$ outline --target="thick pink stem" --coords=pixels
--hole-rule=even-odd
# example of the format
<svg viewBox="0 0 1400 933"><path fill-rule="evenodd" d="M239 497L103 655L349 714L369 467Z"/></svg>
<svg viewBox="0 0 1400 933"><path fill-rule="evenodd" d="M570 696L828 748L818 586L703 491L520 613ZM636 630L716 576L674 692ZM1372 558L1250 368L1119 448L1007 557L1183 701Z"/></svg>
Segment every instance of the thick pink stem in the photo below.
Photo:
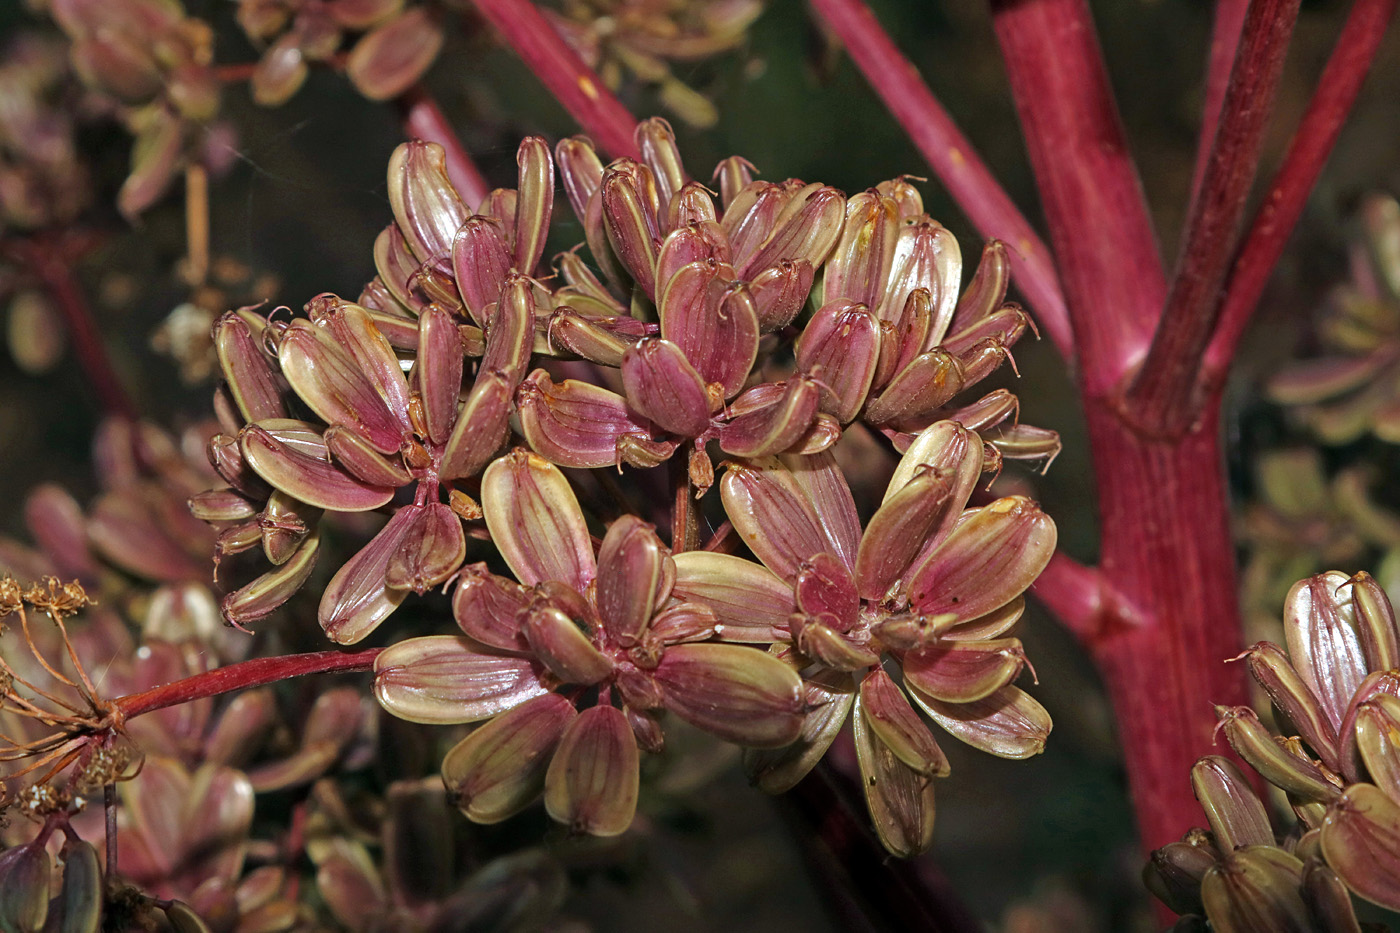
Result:
<svg viewBox="0 0 1400 933"><path fill-rule="evenodd" d="M1222 663L1238 651L1239 628L1233 557L1215 416L1210 412L1190 431L1169 442L1144 437L1126 424L1116 401L1119 382L1143 352L1167 292L1145 205L1109 90L1084 0L994 0L995 24L1047 214L1079 348L1079 382L1090 430L1091 451L1100 499L1102 579L1112 581L1117 599L1101 601L1086 644L1104 675L1119 725L1142 844L1149 850L1177 838L1201 816L1190 789L1189 768L1196 758L1212 750L1213 702L1244 702L1244 677ZM1062 592L1058 599L1080 618L1094 610L1093 597L1069 597Z"/></svg>
<svg viewBox="0 0 1400 933"><path fill-rule="evenodd" d="M1213 703L1248 703L1244 672L1224 662L1241 651L1241 630L1217 417L1211 409L1190 432L1169 442L1145 438L1121 420L1119 411L1102 399L1089 403L1088 416L1102 521L1101 572L1140 614L1124 618L1107 606L1099 627L1087 645L1105 681L1118 725L1141 842L1148 852L1178 838L1202 817L1190 785L1189 770L1198 757L1215 752Z"/></svg>
<svg viewBox="0 0 1400 933"><path fill-rule="evenodd" d="M482 203L490 192L491 187L463 145L433 97L419 83L398 98L405 134L409 137L437 143L443 147L446 155L446 169L449 179L467 205L473 209Z"/></svg>
<svg viewBox="0 0 1400 933"><path fill-rule="evenodd" d="M982 235L1008 243L1016 286L1023 292L1037 319L1067 360L1073 360L1073 340L1065 301L1047 247L998 183L909 60L905 58L862 0L812 0L813 8L840 38L858 68L927 160L937 176Z"/></svg>
<svg viewBox="0 0 1400 933"><path fill-rule="evenodd" d="M507 42L599 147L614 157L641 157L633 137L637 121L605 86L529 0L473 0L477 9L504 37Z"/></svg>
<svg viewBox="0 0 1400 933"><path fill-rule="evenodd" d="M1226 285L1216 333L1206 353L1201 381L1203 394L1212 395L1221 387L1239 342L1257 306L1265 286L1350 113L1397 6L1397 0L1356 0L1280 167L1246 235Z"/></svg>
<svg viewBox="0 0 1400 933"><path fill-rule="evenodd" d="M1171 434L1185 430L1195 418L1204 400L1196 391L1201 360L1217 324L1219 306L1218 295L1227 274L1250 188L1256 173L1266 125L1298 12L1299 0L1254 0L1249 8L1199 197L1194 201L1172 287L1146 359L1126 396L1125 406L1140 428L1152 433Z"/></svg>
<svg viewBox="0 0 1400 933"><path fill-rule="evenodd" d="M381 650L376 648L353 653L328 651L253 659L195 675L138 693L117 698L112 704L128 719L152 711L237 690L266 685L294 677L322 673L366 671L372 669L375 659Z"/></svg>
<svg viewBox="0 0 1400 933"><path fill-rule="evenodd" d="M992 0L994 22L1047 219L1076 341L1080 382L1088 395L1106 394L1143 354L1167 289L1148 212L1113 98L1085 0Z"/></svg>
<svg viewBox="0 0 1400 933"><path fill-rule="evenodd" d="M1105 576L1099 569L1083 565L1061 551L1056 553L1030 590L1070 632L1086 644L1091 643L1108 625L1141 624L1142 615Z"/></svg>

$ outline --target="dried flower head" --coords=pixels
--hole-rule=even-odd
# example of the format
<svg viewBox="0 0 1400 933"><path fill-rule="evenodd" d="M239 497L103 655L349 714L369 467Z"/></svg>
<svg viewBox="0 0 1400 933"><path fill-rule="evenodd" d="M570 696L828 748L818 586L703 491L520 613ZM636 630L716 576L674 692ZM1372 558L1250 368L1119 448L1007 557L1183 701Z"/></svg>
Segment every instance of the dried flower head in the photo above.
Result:
<svg viewBox="0 0 1400 933"><path fill-rule="evenodd" d="M419 79L435 59L445 39L438 14L426 4L407 4L402 0L239 0L238 20L249 39L265 49L250 82L255 102L265 106L278 106L292 97L303 85L312 63L326 62L340 55L348 34L359 34L344 57L345 72L358 91L372 100L385 100L397 96Z"/></svg>
<svg viewBox="0 0 1400 933"><path fill-rule="evenodd" d="M419 143L399 147L389 169L395 221L379 239L380 276L367 292L368 307L323 294L306 305L308 319L272 322L248 308L224 315L216 325L215 342L226 383L225 431L210 442L210 458L230 487L206 493L194 505L206 519L221 524L226 553L261 546L274 568L224 599L225 618L242 625L271 613L307 580L317 555L321 512L362 512L385 508L400 488L412 488L412 501L396 508L386 526L338 571L321 597L319 619L327 634L342 644L355 643L373 631L412 591L421 593L456 573L465 556L466 539L461 520L478 518L474 501L458 485L481 470L507 439L511 392L525 371L533 343L537 284L513 269L536 265L550 217L552 167L542 142L528 139L521 147L521 192L508 192L519 208L511 237L519 251L487 269L474 262L470 229L474 219L495 231L499 223L488 217L466 218L466 210L443 172L441 148ZM469 391L464 392L468 356L480 356ZM294 403L305 406L319 421L294 420ZM406 376L399 349L413 353L413 364ZM471 278L450 274L462 262L472 266ZM421 293L431 283L433 300Z"/></svg>
<svg viewBox="0 0 1400 933"><path fill-rule="evenodd" d="M749 25L763 12L762 0L687 0L683 2L658 2L654 0L563 0L559 12L547 11L564 37L612 90L618 90L628 79L654 87L663 105L691 126L712 127L719 117L712 102L675 76L672 63L687 65L733 50L745 41Z"/></svg>
<svg viewBox="0 0 1400 933"><path fill-rule="evenodd" d="M805 775L830 745L852 709L855 740L868 803L882 842L897 855L915 854L931 844L934 808L932 778L948 774L948 761L908 698L954 737L1001 757L1023 758L1040 752L1050 728L1050 718L1036 702L1012 684L1027 663L1018 639L1003 637L1021 616L1024 592L1054 553L1055 525L1033 502L1017 496L976 508L966 505L984 467L983 444L977 434L953 422L939 422L914 439L894 473L883 503L862 530L850 490L831 454L732 463L721 484L725 508L738 534L765 566L722 554L691 552L676 557L678 593L711 604L720 620L719 638L746 642L785 641L785 657L804 676L809 710L800 741L778 752L751 752L746 761L756 784L772 792L787 790ZM903 678L902 690L884 669L887 659Z"/></svg>
<svg viewBox="0 0 1400 933"><path fill-rule="evenodd" d="M715 614L705 605L672 598L677 567L650 527L631 515L612 524L596 553L577 501L561 471L532 453L516 451L491 464L482 480L483 506L492 537L519 583L471 567L459 578L453 612L466 637L433 636L403 640L376 659L376 695L390 713L419 722L469 722L490 719L448 753L443 763L444 778L466 815L482 823L502 820L544 794L549 814L579 832L613 836L629 827L637 804L639 747L658 752L664 742L659 715L666 710L721 738L748 746L781 747L798 737L802 704L798 678L779 660L749 647L708 643L716 628Z"/></svg>
<svg viewBox="0 0 1400 933"><path fill-rule="evenodd" d="M1264 808L1235 767L1223 759L1203 758L1192 775L1212 828L1211 835L1199 830L1155 854L1148 884L1174 909L1204 912L1217 928L1235 929L1245 916L1266 917L1277 926L1243 928L1357 930L1349 893L1392 909L1400 908L1400 667L1400 633L1388 598L1368 573L1349 576L1335 571L1300 580L1290 591L1284 610L1285 648L1265 641L1240 656L1274 705L1283 728L1297 734L1272 734L1249 707L1217 708L1221 729L1235 752L1269 782L1284 792L1300 827L1277 843Z"/></svg>
<svg viewBox="0 0 1400 933"><path fill-rule="evenodd" d="M292 322L244 309L221 317L214 335L226 384L216 398L225 432L210 443L210 459L229 486L194 498L195 512L220 526L224 553L260 547L275 567L224 599L225 616L238 623L262 617L304 583L316 554L321 512L389 511L389 523L335 574L321 598L320 624L339 643L364 639L407 595L456 578L453 611L463 634L407 638L377 656L375 694L390 713L418 723L482 723L444 758L442 775L460 808L482 823L504 819L542 795L550 815L580 832L613 836L631 825L639 791L639 751L661 749L664 712L749 749L753 773L770 790L792 785L819 759L854 705L857 747L876 824L890 851L908 855L928 847L933 826L932 778L948 770L941 751L904 692L957 738L1010 758L1038 753L1051 726L1043 708L1012 684L1027 663L1018 640L1003 637L1020 616L1023 592L1050 558L1055 526L1024 496L967 508L975 484L1006 457L1053 457L1057 436L1016 424L1017 399L1003 390L964 406L954 396L999 365L1029 320L1005 299L1006 252L993 244L963 295L957 241L924 213L917 192L902 178L851 199L823 184L757 182L741 158L719 166L719 197L686 175L669 126L656 118L637 128L642 159L603 164L586 140L565 140L557 149L564 185L602 277L571 250L558 258L559 288L535 280L552 211L553 163L541 139L519 147L519 189L492 191L472 213L447 179L440 148L418 142L399 147L388 170L394 221L375 242L377 275L355 304L323 294ZM671 553L635 508L589 509L607 531L595 542L574 488L559 468L653 467L687 446L688 462L676 478L676 552L690 545L689 499L713 485L710 441L730 457L722 497L733 527L766 566L717 553ZM882 506L862 531L850 489L829 449L861 418L906 452ZM466 520L474 536L491 541L516 579L466 562ZM531 447L493 460L514 427ZM556 381L565 357L590 378Z"/></svg>
<svg viewBox="0 0 1400 933"><path fill-rule="evenodd" d="M140 756L131 749L120 710L98 691L64 620L92 604L80 583L61 584L53 577L23 588L7 577L3 590L20 598L7 631L0 635L0 775L8 792L19 796L27 812L39 815L69 806L72 790L92 783L91 778L100 773L107 781L126 780L136 772ZM110 615L99 616L119 628L122 624Z"/></svg>

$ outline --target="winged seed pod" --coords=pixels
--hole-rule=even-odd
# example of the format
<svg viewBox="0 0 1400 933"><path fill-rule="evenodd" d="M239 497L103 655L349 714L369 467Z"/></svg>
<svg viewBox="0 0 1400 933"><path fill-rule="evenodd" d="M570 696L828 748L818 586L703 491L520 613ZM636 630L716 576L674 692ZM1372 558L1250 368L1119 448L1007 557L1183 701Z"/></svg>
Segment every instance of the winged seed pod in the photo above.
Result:
<svg viewBox="0 0 1400 933"><path fill-rule="evenodd" d="M473 357L483 353L483 330L488 330L510 275L532 276L540 258L552 214L554 175L548 148L542 140L530 136L518 148L519 188L494 190L472 213L446 175L444 150L437 144L417 141L398 146L388 168L389 197L395 220L376 239L374 253L378 274L360 297L389 342L402 350L416 348L416 317L434 303L450 314L460 328L463 345ZM539 283L529 280L530 296L542 319L550 297Z"/></svg>
<svg viewBox="0 0 1400 933"><path fill-rule="evenodd" d="M490 465L482 479L483 510L494 541L519 582L491 574L482 565L466 568L453 597L454 616L466 637L434 636L407 639L385 650L376 661L375 693L386 710L410 721L440 723L488 721L459 743L443 760L443 780L468 817L484 823L504 819L544 794L549 814L577 831L610 836L628 828L637 802L638 747L660 751L659 715L666 710L723 739L745 745L775 747L794 741L803 723L800 679L781 661L747 646L700 642L713 636L717 620L708 606L674 598L675 564L649 525L629 515L611 525L596 555L580 509L563 473L540 457L518 449Z"/></svg>
<svg viewBox="0 0 1400 933"><path fill-rule="evenodd" d="M385 506L400 486L414 487L413 501L396 509L382 530L337 572L322 597L319 620L329 636L346 645L366 637L412 590L420 593L455 573L465 555L465 537L459 517L443 499L453 482L477 472L505 439L510 375L520 371L533 316L528 289L515 286L497 314L500 324L487 342L487 355L471 392L462 400L463 351L456 326L444 310L431 306L419 317L419 354L407 379L394 352L366 309L326 294L308 304L309 319L298 319L269 336L276 341L280 373L300 401L320 418L320 423L273 417L250 421L237 435L240 464L298 507L337 512L367 511ZM225 366L234 387L241 371ZM264 526L276 497L263 512Z"/></svg>
<svg viewBox="0 0 1400 933"><path fill-rule="evenodd" d="M746 387L758 361L760 335L788 324L802 308L817 268L835 245L844 199L835 189L820 185L762 183L719 214L710 191L688 178L669 126L658 118L640 124L636 136L645 161L619 160L604 168L586 139L565 140L557 148L565 189L604 277L601 281L571 253L559 258L559 269L567 284L556 293L556 310L547 332L551 349L622 369L622 393L572 380L556 384L541 370L531 375L518 394L522 432L535 450L566 466L655 465L688 441L700 449L714 438L726 452L752 457L797 448L813 451L826 448L839 436L839 425L818 413L816 383L800 377Z"/></svg>
<svg viewBox="0 0 1400 933"><path fill-rule="evenodd" d="M1013 684L1027 662L1018 639L1004 637L1023 611L1022 594L1047 563L1055 546L1055 524L1031 501L1014 496L969 510L967 500L983 469L983 444L976 434L953 422L938 422L916 438L898 465L882 504L862 532L850 491L831 454L731 463L720 485L730 522L764 566L722 553L690 552L676 555L676 594L713 607L722 641L784 644L782 654L806 679L809 713L800 741L779 751L748 754L750 776L767 791L784 791L801 779L834 739L853 704L857 753L870 809L883 843L899 856L921 852L931 843L933 819L932 777L946 775L949 766L909 699L954 737L1003 758L1026 758L1041 751L1051 723L1043 708ZM903 690L879 666L888 657L902 676Z"/></svg>

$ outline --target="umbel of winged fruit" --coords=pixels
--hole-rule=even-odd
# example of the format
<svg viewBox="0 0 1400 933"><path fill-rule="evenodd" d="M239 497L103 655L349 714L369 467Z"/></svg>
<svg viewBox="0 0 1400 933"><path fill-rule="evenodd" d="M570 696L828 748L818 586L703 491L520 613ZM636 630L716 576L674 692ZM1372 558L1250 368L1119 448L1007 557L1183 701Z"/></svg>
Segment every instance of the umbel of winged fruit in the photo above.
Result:
<svg viewBox="0 0 1400 933"><path fill-rule="evenodd" d="M523 370L534 315L528 288L517 280L500 303L475 385L464 401L460 399L464 357L457 324L443 311L430 307L419 317L419 354L407 379L395 353L364 307L323 295L308 305L309 318L274 327L245 311L224 316L215 332L232 395L247 423L232 437L223 434L212 441L216 465L235 492L251 503L260 495L269 503L248 527L292 533L284 548L266 534L250 536L249 545L260 543L278 569L225 599L225 614L242 622L270 611L305 580L314 558L320 512L366 512L389 505L399 487L412 487L412 501L395 509L389 523L336 573L322 596L319 619L330 638L347 645L365 638L411 591L422 592L456 572L465 556L465 534L449 494L451 484L480 470L506 437L510 386ZM293 398L312 411L319 422L291 418ZM275 366L262 349L267 345L278 352ZM252 327L261 329L261 340L254 341Z"/></svg>
<svg viewBox="0 0 1400 933"><path fill-rule="evenodd" d="M675 597L676 564L648 524L628 515L611 524L596 553L576 498L558 467L519 449L488 466L482 480L482 503L491 536L519 582L491 574L481 565L470 567L459 578L452 608L464 635L413 637L388 648L376 659L376 693L388 712L413 721L443 723L488 721L451 750L443 761L443 778L463 811L477 822L496 822L524 808L543 793L549 814L577 831L606 836L623 832L632 822L638 795L639 748L654 752L663 748L662 713L671 713L723 739L747 746L779 747L795 741L802 726L803 693L797 674L780 660L752 647L711 642L717 627L715 613L705 604Z"/></svg>
<svg viewBox="0 0 1400 933"><path fill-rule="evenodd" d="M1021 310L1004 302L1008 273L1005 249L990 243L970 288L959 298L962 259L953 234L924 214L918 193L905 180L887 182L849 199L826 184L754 180L749 163L734 157L717 168L721 199L688 175L665 121L645 121L636 131L642 161L621 159L604 166L586 139L565 140L556 148L563 182L601 279L573 251L559 257L558 269L567 284L555 292L556 307L545 333L550 349L620 369L620 391L576 380L557 382L542 368L526 378L517 396L522 432L535 451L564 466L654 465L690 441L695 485L705 488L711 471L703 449L711 439L727 454L744 457L818 453L837 442L843 425L859 418L889 434L902 449L919 429L946 417L982 431L1008 457L1047 457L1059 449L1056 434L1015 424L1016 396L1001 389L967 405L955 397L998 367L1030 322ZM809 303L814 310L799 331L794 322Z"/></svg>
<svg viewBox="0 0 1400 933"><path fill-rule="evenodd" d="M1192 773L1212 831L1194 830L1183 840L1157 851L1145 877L1156 894L1180 912L1204 913L1218 929L1359 930L1350 900L1351 893L1392 910L1400 909L1400 634L1388 596L1368 574L1348 575L1334 571L1299 580L1287 596L1284 612L1285 647L1262 641L1241 656L1293 735L1273 735L1250 707L1217 708L1222 730L1234 751L1266 780L1285 793L1299 827L1276 835L1263 808L1235 767L1222 759L1202 759Z"/></svg>
<svg viewBox="0 0 1400 933"><path fill-rule="evenodd" d="M391 519L370 543L341 567L322 596L319 619L328 636L345 645L371 633L411 592L420 592L449 578L465 559L465 538L459 517L475 517L476 505L456 486L478 473L506 441L512 392L526 370L534 338L536 311L549 297L527 274L539 261L552 210L552 163L542 140L530 138L519 147L520 190L494 190L473 216L446 178L440 146L417 142L398 147L388 169L389 195L395 218L375 243L379 274L356 304L325 294L307 303L307 319L274 322L248 309L224 315L214 330L225 386L215 400L225 432L211 441L210 458L230 488L205 494L196 504L200 516L222 527L220 554L261 546L274 568L224 599L224 615L236 625L270 614L308 579L318 555L322 512L365 512L387 507L402 488L412 490L411 501L394 507ZM491 237L484 248L477 232L484 228ZM401 355L414 361L406 376ZM315 420L294 417L305 408Z"/></svg>
<svg viewBox="0 0 1400 933"><path fill-rule="evenodd" d="M952 736L998 756L1021 759L1040 752L1052 724L1042 706L1012 684L1027 663L1019 641L1003 636L1021 616L1023 592L1047 564L1057 542L1053 521L1022 496L1000 499L980 508L967 508L968 497L984 469L983 445L977 434L953 422L937 422L914 439L891 479L884 501L862 530L847 483L830 453L733 464L721 481L724 503L732 524L764 566L734 556L692 551L676 556L678 594L710 604L720 621L719 638L739 642L779 642L783 658L803 674L808 709L799 741L778 751L750 752L745 761L757 784L774 793L792 787L817 762L855 707L851 718L867 802L882 842L895 854L910 855L925 850L932 840L934 802L932 778L948 774L947 759L909 699ZM885 670L886 660L903 677L903 690Z"/></svg>
<svg viewBox="0 0 1400 933"><path fill-rule="evenodd" d="M1306 833L1303 837L1353 893L1394 910L1400 908L1400 634L1389 599L1376 581L1364 572L1351 577L1334 571L1300 580L1290 591L1284 607L1285 650L1265 641L1246 653L1251 672L1298 735L1286 738L1273 737L1248 708L1217 708L1224 734L1237 753L1271 783L1285 790Z"/></svg>

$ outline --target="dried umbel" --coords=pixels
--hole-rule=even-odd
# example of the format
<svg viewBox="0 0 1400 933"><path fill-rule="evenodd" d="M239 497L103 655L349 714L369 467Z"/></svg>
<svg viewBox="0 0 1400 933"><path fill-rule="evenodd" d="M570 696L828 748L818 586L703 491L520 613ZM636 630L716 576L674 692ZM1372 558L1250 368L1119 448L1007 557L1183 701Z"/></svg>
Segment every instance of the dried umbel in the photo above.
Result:
<svg viewBox="0 0 1400 933"><path fill-rule="evenodd" d="M453 612L466 637L438 636L409 639L387 649L376 661L376 694L390 713L419 722L487 722L449 752L443 763L444 780L469 818L496 823L544 795L549 814L577 831L613 836L629 827L637 804L639 747L659 752L664 742L659 716L666 710L715 735L743 745L779 747L798 738L803 700L798 679L780 660L749 647L708 643L716 628L716 615L705 604L672 599L678 569L649 526L629 515L613 523L595 554L579 504L560 470L535 455L518 450L495 462L483 476L483 504L491 536L520 583L472 567L458 580Z"/></svg>
<svg viewBox="0 0 1400 933"><path fill-rule="evenodd" d="M75 115L69 107L76 93L76 82L66 62L64 47L51 39L33 34L19 34L9 41L0 56L0 206L0 226L7 230L30 230L71 222L88 203L92 195L87 170L77 155Z"/></svg>
<svg viewBox="0 0 1400 933"><path fill-rule="evenodd" d="M348 34L358 34L345 57L345 72L358 91L372 100L384 100L397 96L418 80L435 59L445 39L438 15L425 4L408 4L400 0L239 0L238 21L249 38L265 48L250 83L255 102L265 106L277 106L289 100L303 85L311 64L328 61L340 52Z"/></svg>
<svg viewBox="0 0 1400 933"><path fill-rule="evenodd" d="M734 49L746 40L748 28L764 10L761 0L684 0L680 2L657 2L653 0L563 0L558 13L548 9L555 26L610 89L617 90L628 78L654 87L663 105L691 126L707 127L715 124L719 116L712 102L674 75L672 63L687 65Z"/></svg>
<svg viewBox="0 0 1400 933"><path fill-rule="evenodd" d="M691 444L691 476L702 493L712 472L703 449L713 439L725 453L746 458L823 452L836 442L844 425L858 418L888 434L901 451L915 432L946 417L983 432L1008 457L1053 457L1059 436L1015 423L1017 398L1001 389L967 406L954 397L995 369L1029 324L1024 312L1003 302L1008 276L1004 247L990 245L974 281L960 300L961 257L953 235L925 215L913 186L898 179L850 199L825 184L754 181L747 161L733 158L718 166L722 212L708 189L688 177L668 125L654 118L637 129L644 162L622 159L604 167L586 140L565 140L557 152L566 191L604 277L600 280L572 253L559 256L558 267L567 285L557 291L546 335L552 349L621 369L622 393L574 379L557 384L544 369L533 372L518 392L521 431L536 451L564 466L599 467L620 462L649 467ZM809 300L814 309L800 329L793 324Z"/></svg>
<svg viewBox="0 0 1400 933"><path fill-rule="evenodd" d="M882 841L896 855L922 852L932 841L934 806L932 778L948 775L948 762L909 698L943 729L962 741L1005 758L1026 758L1041 751L1052 723L1042 707L1013 684L1027 663L1019 639L1003 637L1022 615L1023 593L1055 551L1055 526L1032 502L1019 497L1000 499L980 508L967 508L968 499L984 468L983 444L976 434L953 422L939 422L914 439L896 470L882 504L862 529L850 491L831 454L732 464L721 482L725 508L736 531L765 566L723 554L695 552L677 555L677 592L715 607L721 640L782 643L781 656L803 674L808 710L800 741L777 752L752 752L745 761L756 784L772 792L787 790L808 773L851 715L867 801ZM886 671L901 673L904 691Z"/></svg>
<svg viewBox="0 0 1400 933"><path fill-rule="evenodd" d="M1300 580L1288 595L1284 615L1285 648L1265 641L1241 656L1273 704L1285 729L1297 734L1273 735L1249 707L1218 708L1222 730L1234 751L1270 783L1285 793L1299 828L1277 844L1264 809L1234 766L1222 759L1202 759L1193 776L1213 833L1198 830L1155 854L1149 884L1175 909L1199 912L1201 904L1217 929L1287 929L1356 930L1348 892L1391 909L1400 909L1400 653L1400 633L1388 598L1365 572L1352 577L1334 571Z"/></svg>
<svg viewBox="0 0 1400 933"><path fill-rule="evenodd" d="M11 808L36 821L62 820L83 807L82 796L110 784L129 780L139 772L143 755L126 734L124 714L95 683L105 680L104 674L90 675L86 662L94 661L92 648L103 639L101 633L82 631L76 640L69 637L69 620L92 604L85 590L77 581L63 583L51 577L24 586L9 576L0 578L0 766L0 809ZM126 633L121 622L111 615L99 615L99 624L109 632Z"/></svg>
<svg viewBox="0 0 1400 933"><path fill-rule="evenodd" d="M1324 355L1291 365L1271 379L1266 390L1274 401L1290 407L1324 445L1346 444L1369 433L1386 442L1400 442L1400 299L1400 204L1388 196L1371 196L1359 211L1364 240L1353 249L1353 283L1333 292L1317 332Z"/></svg>
<svg viewBox="0 0 1400 933"><path fill-rule="evenodd" d="M118 195L118 207L129 216L139 215L163 193L178 171L196 156L205 126L216 117L219 107L219 83L212 68L214 36L207 22L187 15L178 0L51 0L50 14L72 41L70 56L75 70L89 86L111 99L118 107L123 121L134 137L131 172Z"/></svg>

